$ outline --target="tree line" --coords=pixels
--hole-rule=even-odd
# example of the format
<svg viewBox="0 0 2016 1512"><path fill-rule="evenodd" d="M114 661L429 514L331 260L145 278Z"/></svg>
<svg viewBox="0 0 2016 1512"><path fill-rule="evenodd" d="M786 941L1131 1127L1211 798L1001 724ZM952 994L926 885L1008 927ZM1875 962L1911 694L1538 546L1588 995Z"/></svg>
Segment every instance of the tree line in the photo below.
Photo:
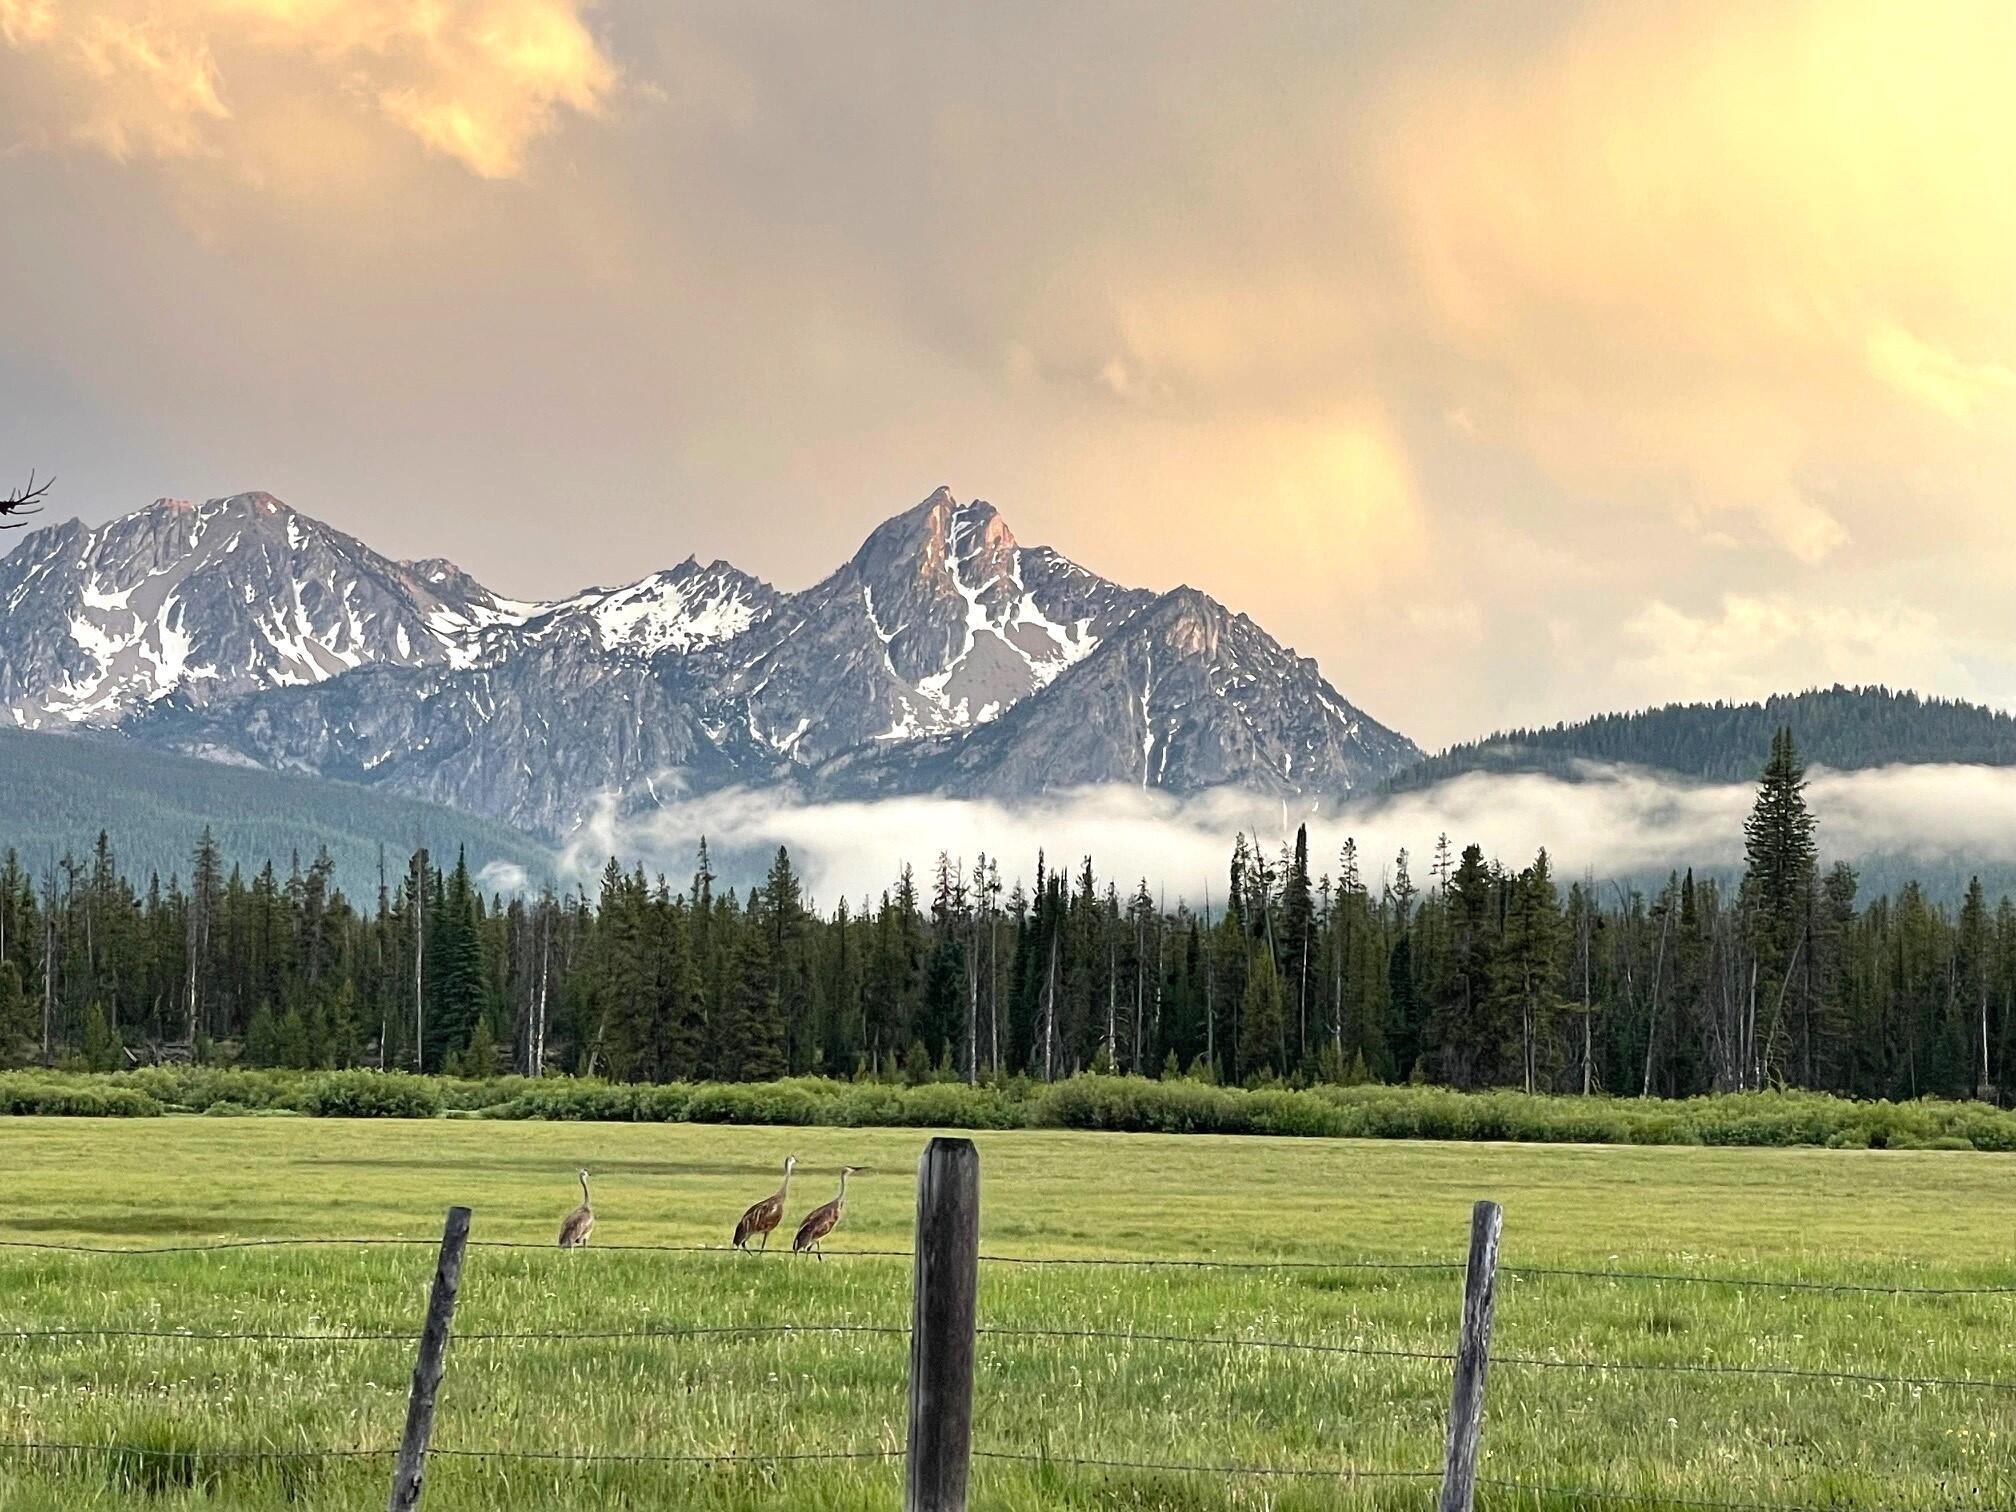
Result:
<svg viewBox="0 0 2016 1512"><path fill-rule="evenodd" d="M1477 770L1542 771L1573 781L1588 762L1641 766L1717 781L1744 781L1754 776L1755 755L1786 724L1797 728L1804 753L1817 764L1839 771L1918 763L1962 763L2001 766L2016 765L2016 715L1974 704L1883 687L1835 685L1750 703L1675 704L1537 728L1514 728L1455 745L1408 768L1390 781L1393 788L1421 789L1465 772Z"/></svg>
<svg viewBox="0 0 2016 1512"><path fill-rule="evenodd" d="M1545 850L1516 868L1440 839L1419 882L1404 850L1372 882L1352 840L1333 858L1311 858L1305 829L1275 854L1240 835L1221 891L1169 907L1142 881L1124 889L1086 857L1065 868L1038 854L1032 883L1005 883L998 858L940 859L922 878L906 867L878 897L815 908L782 848L759 886L721 888L702 840L692 874L674 881L610 861L595 887L487 896L466 867L417 852L360 901L336 888L328 855L249 875L223 866L206 832L184 876L124 876L109 838L36 874L13 851L0 858L0 1059L111 1068L166 1056L280 1066L592 1074L623 1081L758 1080L805 1072L904 1079L1058 1079L1087 1068L1241 1083L1427 1081L1459 1087L1670 1096L1791 1085L1867 1097L2000 1097L2016 1032L2016 903L1972 885L1956 908L1937 904L1915 885L1863 902L1848 864L1821 869L1802 765L1789 728L1773 738L1734 883L1677 871L1655 888L1559 879Z"/></svg>

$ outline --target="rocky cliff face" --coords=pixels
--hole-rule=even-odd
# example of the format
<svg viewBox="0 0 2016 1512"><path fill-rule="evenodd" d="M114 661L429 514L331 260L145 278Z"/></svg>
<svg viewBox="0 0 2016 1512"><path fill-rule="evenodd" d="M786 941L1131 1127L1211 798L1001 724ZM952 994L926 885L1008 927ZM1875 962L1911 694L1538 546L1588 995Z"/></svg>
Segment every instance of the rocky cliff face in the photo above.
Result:
<svg viewBox="0 0 2016 1512"><path fill-rule="evenodd" d="M850 781L886 790L910 790L919 784L967 796L1022 798L1049 790L1114 783L1181 793L1232 785L1270 795L1341 795L1375 783L1419 757L1416 748L1351 705L1324 679L1313 662L1287 651L1244 615L1235 615L1199 590L1186 587L1154 599L1108 633L1091 654L1036 697L960 741L877 763L860 763Z"/></svg>
<svg viewBox="0 0 2016 1512"><path fill-rule="evenodd" d="M848 561L813 588L787 595L723 562L687 561L632 584L538 604L499 597L448 561L396 562L264 495L156 506L92 531L73 523L38 532L0 562L0 718L16 724L114 724L139 740L224 760L323 775L455 805L558 837L612 798L647 803L671 792L781 783L824 796L936 791L1011 799L1062 788L1118 783L1182 793L1229 785L1276 795L1344 795L1420 759L1412 744L1353 707L1309 662L1194 588L1158 595L1108 582L1045 548L1021 546L994 507L939 491L878 527Z"/></svg>
<svg viewBox="0 0 2016 1512"><path fill-rule="evenodd" d="M1022 549L994 507L981 501L960 506L942 487L916 507L878 526L851 560L820 584L787 600L780 612L734 645L721 697L744 712L751 735L772 751L807 767L852 750L968 731L993 721L1092 652L1104 634L1149 596L1105 581L1047 552Z"/></svg>

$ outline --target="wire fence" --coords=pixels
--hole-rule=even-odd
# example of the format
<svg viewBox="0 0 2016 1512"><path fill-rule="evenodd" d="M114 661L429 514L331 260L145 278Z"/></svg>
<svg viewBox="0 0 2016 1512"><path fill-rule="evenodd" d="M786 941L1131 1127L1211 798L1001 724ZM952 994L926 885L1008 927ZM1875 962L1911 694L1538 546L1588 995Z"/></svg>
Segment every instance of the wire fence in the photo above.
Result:
<svg viewBox="0 0 2016 1512"><path fill-rule="evenodd" d="M1493 1366L1531 1369L1777 1378L1859 1385L1880 1385L2016 1393L2016 1380L1839 1370L1771 1364L1613 1360L1511 1355L1493 1354ZM1124 1343L1253 1350L1423 1362L1446 1366L1456 1361L1454 1352L1286 1338L1157 1332L1103 1328L1081 1329L980 1326L975 1334L989 1339ZM455 1332L456 1344L554 1342L660 1341L777 1336L856 1335L909 1338L909 1328L882 1324L799 1322L787 1324L645 1325L636 1327L568 1330L475 1330ZM370 1330L315 1332L116 1327L0 1328L0 1342L135 1338L194 1342L236 1342L342 1344L418 1343L423 1334L416 1330Z"/></svg>
<svg viewBox="0 0 2016 1512"><path fill-rule="evenodd" d="M1094 1343L1410 1362L1458 1371L1458 1398L1465 1351L1349 1341L1227 1333L1188 1333L1113 1327L974 1325L971 1337L1007 1345ZM1744 1378L1792 1382L2016 1395L2016 1380L1710 1359L1638 1360L1490 1353L1490 1365L1517 1370ZM1340 1486L1449 1482L1451 1469L1170 1460L1060 1453L1003 1444L961 1448L970 1461L1090 1474L1334 1481ZM1925 1299L2016 1296L2016 1284L1938 1285L1547 1266L1494 1266L1492 1276L1517 1283L1554 1281ZM563 1466L612 1465L703 1468L828 1464L873 1465L906 1458L906 1451L890 1447L669 1453L591 1449L494 1448L424 1445L429 1459ZM452 1334L456 1345L510 1345L624 1341L683 1342L792 1336L856 1336L912 1339L914 1328L872 1321L648 1323L622 1327L570 1329L473 1329ZM1465 1273L1475 1289L1476 1259L1285 1259L1100 1255L1036 1256L975 1252L973 1265L1027 1269L1056 1268L1302 1274L1316 1272ZM138 1464L209 1464L396 1459L404 1447L166 1446L143 1443L23 1439L0 1442L0 1456L99 1458ZM107 1325L30 1327L0 1325L0 1345L132 1339L178 1342L425 1346L428 1329L290 1330ZM1709 1509L1713 1512L1838 1512L1838 1506L1667 1495L1656 1487L1604 1488L1475 1475L1468 1484L1498 1496L1549 1502ZM0 1250L108 1258L196 1255L301 1247L434 1247L431 1238L368 1236L269 1237L139 1246L0 1239ZM710 1244L598 1244L589 1252L748 1257L751 1252ZM917 1261L915 1249L829 1250L834 1259ZM471 1249L547 1251L549 1244L509 1240L470 1240ZM1977 1497L1956 1502L1953 1512L1994 1512Z"/></svg>
<svg viewBox="0 0 2016 1512"><path fill-rule="evenodd" d="M1507 1265L1498 1267L1499 1278L1520 1281L1555 1279L1757 1289L1766 1291L1880 1295L1925 1298L2016 1296L2016 1282L1964 1286L1825 1281L1796 1277L1637 1271L1621 1269ZM1006 1267L1277 1272L1462 1272L1462 1260L1360 1258L1301 1259L1137 1256L1026 1256L982 1252L979 1263ZM114 1257L146 1257L274 1248L337 1247L437 1247L438 1237L368 1236L275 1236L148 1246L117 1246L29 1240L0 1240L0 1249ZM594 1252L733 1256L740 1261L794 1258L789 1250L745 1250L722 1244L595 1242ZM838 1260L914 1260L913 1249L821 1249L826 1257ZM547 1252L555 1247L547 1241L470 1239L468 1248Z"/></svg>

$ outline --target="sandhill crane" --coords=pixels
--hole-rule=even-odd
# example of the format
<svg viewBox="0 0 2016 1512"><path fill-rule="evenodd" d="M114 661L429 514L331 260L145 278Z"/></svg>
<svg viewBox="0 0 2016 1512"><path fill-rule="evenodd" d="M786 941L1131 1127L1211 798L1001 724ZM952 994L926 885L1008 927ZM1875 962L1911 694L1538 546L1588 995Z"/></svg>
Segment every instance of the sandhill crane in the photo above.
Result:
<svg viewBox="0 0 2016 1512"><path fill-rule="evenodd" d="M786 1158L783 1169L783 1183L777 1191L748 1208L739 1221L734 1232L733 1248L744 1249L751 1238L760 1238L759 1249L767 1249L767 1235L779 1226L783 1214L790 1180L797 1158L793 1155Z"/></svg>
<svg viewBox="0 0 2016 1512"><path fill-rule="evenodd" d="M818 1246L838 1225L844 1213L847 1178L862 1168L847 1166L841 1169L838 1192L834 1199L814 1210L803 1220L794 1238L793 1253L809 1250L818 1258L824 1259Z"/></svg>
<svg viewBox="0 0 2016 1512"><path fill-rule="evenodd" d="M594 1216L590 1201L588 1172L584 1168L577 1172L582 1191L583 1202L566 1217L559 1230L558 1245L564 1249L574 1249L586 1246L594 1226Z"/></svg>

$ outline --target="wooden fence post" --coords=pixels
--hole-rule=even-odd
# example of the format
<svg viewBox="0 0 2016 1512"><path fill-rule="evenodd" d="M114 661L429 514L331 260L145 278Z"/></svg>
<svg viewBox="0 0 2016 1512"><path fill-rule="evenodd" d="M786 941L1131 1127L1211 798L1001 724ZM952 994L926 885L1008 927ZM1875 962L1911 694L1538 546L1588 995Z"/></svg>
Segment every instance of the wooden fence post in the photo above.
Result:
<svg viewBox="0 0 2016 1512"><path fill-rule="evenodd" d="M447 1212L440 1251L412 1379L405 1428L391 1484L388 1512L414 1512L420 1503L427 1452L471 1218L471 1209L454 1205Z"/></svg>
<svg viewBox="0 0 2016 1512"><path fill-rule="evenodd" d="M1439 1507L1441 1512L1471 1512L1473 1499L1495 1297L1495 1277L1502 1217L1498 1204L1482 1200L1474 1206L1445 1451L1445 1465Z"/></svg>
<svg viewBox="0 0 2016 1512"><path fill-rule="evenodd" d="M969 1467L976 1328L979 1216L979 1156L970 1139L933 1137L920 1159L914 1254L913 1326L909 1370L909 1398L905 1512L964 1512Z"/></svg>

